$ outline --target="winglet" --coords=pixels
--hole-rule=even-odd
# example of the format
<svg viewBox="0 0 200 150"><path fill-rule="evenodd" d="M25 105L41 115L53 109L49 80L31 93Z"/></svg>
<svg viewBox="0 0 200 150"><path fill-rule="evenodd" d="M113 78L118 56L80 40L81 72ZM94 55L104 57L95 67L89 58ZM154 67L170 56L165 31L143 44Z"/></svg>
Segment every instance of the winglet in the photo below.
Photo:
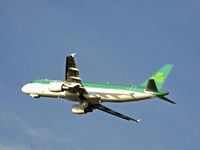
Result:
<svg viewBox="0 0 200 150"><path fill-rule="evenodd" d="M139 123L141 120L142 119L139 119L135 122Z"/></svg>
<svg viewBox="0 0 200 150"><path fill-rule="evenodd" d="M71 56L73 57L77 54L75 53L71 54Z"/></svg>

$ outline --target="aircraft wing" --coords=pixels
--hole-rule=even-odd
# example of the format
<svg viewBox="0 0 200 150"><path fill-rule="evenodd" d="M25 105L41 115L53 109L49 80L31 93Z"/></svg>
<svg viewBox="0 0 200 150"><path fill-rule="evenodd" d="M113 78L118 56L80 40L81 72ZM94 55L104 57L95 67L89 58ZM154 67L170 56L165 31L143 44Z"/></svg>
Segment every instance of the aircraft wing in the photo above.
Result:
<svg viewBox="0 0 200 150"><path fill-rule="evenodd" d="M74 59L75 53L74 54L68 55L66 58L66 63L65 76L65 80L67 84L68 82L70 89L70 91L73 92L80 92L78 93L83 94L87 93L87 92L83 86L81 82L81 79L79 74L79 70L76 64Z"/></svg>
<svg viewBox="0 0 200 150"><path fill-rule="evenodd" d="M87 100L87 98L83 95L87 94L86 95L88 94L86 90L83 86L81 82L81 79L79 74L79 70L76 64L74 59L75 53L66 57L66 67L65 76L65 80L68 85L70 91L75 93L77 92L81 93L80 94L79 98L83 100ZM124 115L108 108L98 103L99 104L89 104L89 107L92 109L98 109L100 110L116 116L126 120L131 120L137 122L138 124L140 120L137 120Z"/></svg>
<svg viewBox="0 0 200 150"><path fill-rule="evenodd" d="M96 109L98 109L105 112L116 116L126 120L131 120L136 122L139 123L140 119L137 120L130 117L124 115L115 111L108 108L100 104L93 104L93 107Z"/></svg>
<svg viewBox="0 0 200 150"><path fill-rule="evenodd" d="M74 58L75 54L76 53L72 54L66 57L66 63L65 76L65 80L68 82L77 83L81 83L81 79L79 74L79 70L76 64Z"/></svg>

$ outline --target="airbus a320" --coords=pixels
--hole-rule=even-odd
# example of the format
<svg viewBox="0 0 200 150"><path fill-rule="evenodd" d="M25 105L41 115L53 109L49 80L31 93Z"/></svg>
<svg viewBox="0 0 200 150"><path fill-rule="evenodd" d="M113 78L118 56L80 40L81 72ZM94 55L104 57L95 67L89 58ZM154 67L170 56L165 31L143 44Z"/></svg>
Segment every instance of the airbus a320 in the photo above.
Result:
<svg viewBox="0 0 200 150"><path fill-rule="evenodd" d="M46 97L57 98L61 98L73 101L79 103L72 105L72 112L76 114L85 114L94 110L97 109L124 119L134 121L138 123L141 119L135 119L122 114L115 111L102 105L102 103L107 102L124 102L137 101L154 98L159 98L170 103L174 104L176 103L166 97L164 97L170 93L167 91L161 90L164 83L173 66L172 64L167 64L162 67L159 71L154 74L143 83L137 86L126 85L110 84L97 83L83 82L82 81L79 74L79 70L76 64L74 59L75 54L67 55L66 59L65 80L38 79L26 84L22 87L22 91L27 94L34 98Z"/></svg>

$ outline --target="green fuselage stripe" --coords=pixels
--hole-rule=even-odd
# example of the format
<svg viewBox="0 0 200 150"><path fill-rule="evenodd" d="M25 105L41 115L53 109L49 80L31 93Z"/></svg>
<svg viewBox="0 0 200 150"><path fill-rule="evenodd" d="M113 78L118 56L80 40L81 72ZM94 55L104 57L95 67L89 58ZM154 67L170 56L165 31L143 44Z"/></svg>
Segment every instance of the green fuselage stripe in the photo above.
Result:
<svg viewBox="0 0 200 150"><path fill-rule="evenodd" d="M138 92L144 93L144 91L145 87L141 87L126 85L110 84L97 83L87 82L82 82L83 86L86 88L102 88L106 89L121 90L126 90ZM52 82L63 82L63 83L66 81L62 80L57 80L41 79L37 79L39 80L35 80L30 83L50 84ZM151 94L160 95L165 95L169 93L166 91L160 91L158 92L154 92Z"/></svg>
<svg viewBox="0 0 200 150"><path fill-rule="evenodd" d="M110 84L98 83L86 82L82 82L83 86L85 87L102 88L113 89L128 90L132 90L137 87L134 86L126 85ZM40 80L35 80L30 83L34 83L47 84L50 84L52 82L66 82L62 80L54 80L42 79L38 79Z"/></svg>

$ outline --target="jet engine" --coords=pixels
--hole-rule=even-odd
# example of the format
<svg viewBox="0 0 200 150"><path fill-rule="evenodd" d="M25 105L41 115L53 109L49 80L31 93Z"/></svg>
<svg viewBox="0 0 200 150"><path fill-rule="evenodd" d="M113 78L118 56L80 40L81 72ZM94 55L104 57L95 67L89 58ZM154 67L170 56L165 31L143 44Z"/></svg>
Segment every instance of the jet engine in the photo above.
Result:
<svg viewBox="0 0 200 150"><path fill-rule="evenodd" d="M94 111L92 110L94 109L87 107L85 108L84 106L79 104L74 104L76 105L72 105L72 113L79 114L86 114L86 113Z"/></svg>
<svg viewBox="0 0 200 150"><path fill-rule="evenodd" d="M67 87L66 87L64 83L60 82L52 82L51 84L50 82L48 89L53 92L63 92L61 91L66 90L69 88Z"/></svg>

